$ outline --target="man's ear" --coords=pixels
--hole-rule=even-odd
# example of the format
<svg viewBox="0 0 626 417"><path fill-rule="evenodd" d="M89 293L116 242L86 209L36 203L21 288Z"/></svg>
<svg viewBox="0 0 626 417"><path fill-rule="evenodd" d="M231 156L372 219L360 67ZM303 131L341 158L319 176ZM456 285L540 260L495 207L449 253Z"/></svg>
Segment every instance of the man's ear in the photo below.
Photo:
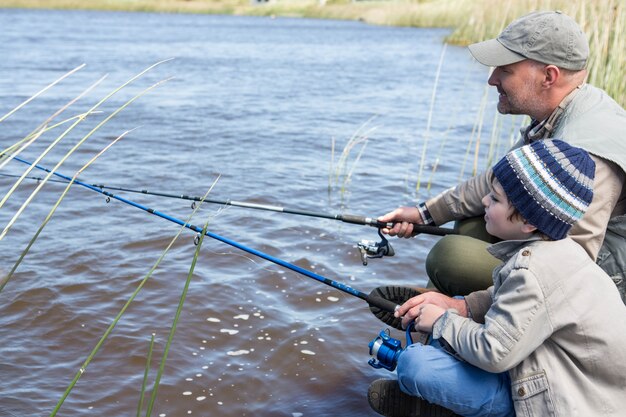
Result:
<svg viewBox="0 0 626 417"><path fill-rule="evenodd" d="M529 233L529 234L534 232L538 229L536 227L525 221L524 222L521 227L521 231L524 233Z"/></svg>
<svg viewBox="0 0 626 417"><path fill-rule="evenodd" d="M546 65L544 68L544 78L541 85L545 88L548 88L554 86L560 77L560 70L557 66L553 65Z"/></svg>

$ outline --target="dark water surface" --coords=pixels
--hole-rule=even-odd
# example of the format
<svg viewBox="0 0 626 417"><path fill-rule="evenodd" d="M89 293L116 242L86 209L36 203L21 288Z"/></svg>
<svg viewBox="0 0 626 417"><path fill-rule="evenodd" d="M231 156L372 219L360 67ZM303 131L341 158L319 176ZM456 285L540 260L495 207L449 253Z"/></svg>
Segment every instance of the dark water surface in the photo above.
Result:
<svg viewBox="0 0 626 417"><path fill-rule="evenodd" d="M475 144L468 145L476 120L484 119L478 168L486 166L495 97L485 93L486 69L473 62L464 48L446 47L431 114L431 103L446 30L376 27L354 22L213 16L0 10L0 115L6 113L63 74L83 63L88 65L0 123L0 145L2 149L19 140L102 75L109 77L55 121L77 115L151 64L173 57L115 95L94 115L69 134L41 163L49 167L110 113L150 84L173 76L171 80L136 101L89 138L58 171L71 175L120 133L137 128L110 149L80 176L86 182L201 196L217 180L210 196L322 212L376 216L445 189L470 172ZM361 300L207 237L203 244L161 381L152 416L372 416L365 395L369 382L390 373L368 367L368 344L383 328ZM80 187L73 187L0 296L0 416L48 416L101 336L179 229L176 225ZM376 229L323 219L205 204L192 221L200 225L210 218L210 231L365 292L383 283L425 285L424 260L436 237L392 240L397 256L362 264L355 244L362 239L377 240ZM150 393L194 254L193 232L185 230L91 362L61 408L60 416L136 416L151 334L157 334L148 380ZM48 183L0 242L0 274L10 270L64 188L60 184ZM191 214L190 202L133 194L123 196L184 220ZM355 146L348 158L349 182L331 176L334 138L336 162L350 138L362 132L368 134L367 147ZM0 210L0 224L3 228L38 183L27 180ZM66 126L48 132L20 156L32 161ZM11 161L0 173L20 175L27 166ZM4 196L16 179L0 176L0 196ZM422 156L425 160L420 191L416 191ZM437 169L429 192L425 187L435 163Z"/></svg>

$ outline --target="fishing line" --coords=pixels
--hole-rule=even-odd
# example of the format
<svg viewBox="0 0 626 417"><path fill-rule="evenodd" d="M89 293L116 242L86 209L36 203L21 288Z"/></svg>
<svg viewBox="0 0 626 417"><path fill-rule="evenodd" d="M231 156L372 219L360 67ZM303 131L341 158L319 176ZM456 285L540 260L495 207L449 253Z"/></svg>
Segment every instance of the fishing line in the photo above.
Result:
<svg viewBox="0 0 626 417"><path fill-rule="evenodd" d="M377 307L383 310L393 313L399 306L391 301L375 296L366 294L340 282L332 280L280 259L211 232L205 230L204 234L209 237L266 260L305 276L316 280L348 294L352 295L365 301L371 306ZM185 227L201 235L204 229L169 215L101 189L93 185L88 184L78 180L74 180L74 183L106 196L107 200L114 199L169 221ZM57 172L52 171L39 165L34 165L30 162L18 157L14 157L13 159L64 179L71 182L72 178Z"/></svg>

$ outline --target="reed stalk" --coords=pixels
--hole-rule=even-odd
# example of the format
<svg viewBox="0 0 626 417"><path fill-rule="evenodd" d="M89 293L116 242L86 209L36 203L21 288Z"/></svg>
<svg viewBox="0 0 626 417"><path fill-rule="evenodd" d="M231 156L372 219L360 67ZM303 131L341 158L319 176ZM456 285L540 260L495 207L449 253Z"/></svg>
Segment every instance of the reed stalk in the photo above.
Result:
<svg viewBox="0 0 626 417"><path fill-rule="evenodd" d="M422 149L422 153L421 158L417 180L416 191L419 192L421 184L421 178L425 162L429 138L433 112L434 112L434 106L436 99L438 85L443 63L446 50L446 46L444 43L440 57L434 82L433 87L427 120L427 122Z"/></svg>
<svg viewBox="0 0 626 417"><path fill-rule="evenodd" d="M85 119L89 113L86 113L75 117L76 121L61 135L48 145L48 146L36 159L30 167L28 167L8 191L0 202L0 209L2 207L13 193L39 162L79 123ZM0 168L10 161L14 157L18 155L44 133L47 129L42 129L34 135L32 139L26 143L15 152L9 155ZM0 234L0 240L3 238Z"/></svg>
<svg viewBox="0 0 626 417"><path fill-rule="evenodd" d="M60 108L43 122L22 140L18 142L2 152L2 154L8 152L12 152L16 155L29 146L45 131L50 129L46 128L50 122L70 107L81 98L87 94L103 81L106 77L106 75L97 81L67 103ZM13 152L14 148L27 140L29 142L22 146L17 152ZM37 136L31 140L28 139L32 136ZM85 115L82 117L86 117L86 113ZM78 118L80 118L79 114Z"/></svg>
<svg viewBox="0 0 626 417"><path fill-rule="evenodd" d="M1 241L15 222L34 197L40 191L47 181L54 173L65 161L72 154L90 137L104 125L133 102L153 89L167 81L167 79L156 83L143 90L114 111L107 117L99 123L70 149L59 161L40 183L13 216L0 235ZM166 61L164 61L154 64L137 75L110 93L95 106L97 106L130 83L144 74L151 69ZM79 122L77 121L71 128L72 128Z"/></svg>
<svg viewBox="0 0 626 417"><path fill-rule="evenodd" d="M79 175L90 165L113 145L131 131L126 131L110 143L91 159L82 168L77 171L62 193L61 195L48 214L34 235L29 242L27 246L23 251L15 264L0 284L0 293L2 291L17 269L26 255L56 211L61 202L65 197L71 186Z"/></svg>
<svg viewBox="0 0 626 417"><path fill-rule="evenodd" d="M54 86L64 79L68 77L83 68L87 64L81 64L81 65L66 73L50 84L42 89L10 111L6 114L0 118L0 123L7 119L9 117L16 112L39 96Z"/></svg>
<svg viewBox="0 0 626 417"><path fill-rule="evenodd" d="M50 126L46 126L41 129L33 131L23 139L17 142L4 150L0 154L0 159L5 160L0 165L0 169L1 169L30 145L32 141L36 140L41 135L42 135L76 119L87 117L87 113L83 113L71 117L55 124ZM100 112L93 112L90 114L95 114ZM15 146L20 144L22 146Z"/></svg>
<svg viewBox="0 0 626 417"><path fill-rule="evenodd" d="M152 355L154 346L155 339L155 335L156 334L152 333L147 357L146 362L140 395L137 411L136 417L140 417L143 406L145 395L145 393L149 371L151 364Z"/></svg>
<svg viewBox="0 0 626 417"><path fill-rule="evenodd" d="M354 171L365 149L370 136L378 127L372 127L365 130L366 126L374 119L374 116L360 126L352 135L344 147L338 161L335 164L335 140L332 138L331 147L331 166L329 178L329 193L332 188L333 177L335 184L340 185L340 193L343 198ZM360 147L354 159L350 162L350 156L355 148L360 145Z"/></svg>
<svg viewBox="0 0 626 417"><path fill-rule="evenodd" d="M150 400L146 413L146 417L150 417L155 403L159 385L165 366L166 361L176 330L177 325L179 321L182 310L193 274L197 260L209 223L210 219L205 222L200 238L197 242L196 248L186 281L184 286L170 331L164 350L163 356L158 370Z"/></svg>

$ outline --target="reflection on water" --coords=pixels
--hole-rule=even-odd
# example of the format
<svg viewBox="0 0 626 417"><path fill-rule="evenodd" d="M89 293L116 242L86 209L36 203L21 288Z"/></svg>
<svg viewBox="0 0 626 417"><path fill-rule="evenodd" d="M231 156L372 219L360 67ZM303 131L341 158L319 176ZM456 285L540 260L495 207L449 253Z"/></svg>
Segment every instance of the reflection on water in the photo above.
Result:
<svg viewBox="0 0 626 417"><path fill-rule="evenodd" d="M0 25L4 31L0 83L0 113L5 113L62 74L84 62L87 66L0 124L1 148L18 140L105 73L109 77L65 115L83 112L126 80L157 61L174 57L119 93L41 162L49 167L100 120L151 83L173 76L172 80L137 101L89 139L59 170L70 175L120 133L138 126L81 175L85 182L201 196L219 176L211 197L325 212L375 216L443 189L457 181L484 91L486 70L471 62L464 49L447 47L426 151L424 131L445 30L374 27L355 22L178 15L0 10ZM368 367L368 344L383 327L359 299L207 237L203 244L161 380L153 416L372 415L364 395L370 381L389 373ZM48 416L95 345L177 232L176 225L75 185L2 293L0 305L0 416ZM427 236L392 241L396 256L362 264L355 243L362 239L377 240L375 229L322 219L206 204L193 219L199 225L210 219L210 231L367 293L380 283L425 284L424 257L436 238ZM156 337L146 392L149 397L195 250L192 232L185 231L152 275L79 380L63 406L60 415L136 415L151 335ZM8 272L64 188L60 184L47 183L0 245L0 270ZM374 128L344 192L329 179L333 137L338 153L358 128L369 120ZM128 193L127 198L185 220L191 212L189 202ZM37 184L27 180L0 211L3 226ZM426 155L428 177L436 162L431 191L414 191L422 152ZM30 161L61 132L58 128L21 155ZM2 173L19 174L25 167L12 161ZM14 180L0 177L0 194L4 195Z"/></svg>

